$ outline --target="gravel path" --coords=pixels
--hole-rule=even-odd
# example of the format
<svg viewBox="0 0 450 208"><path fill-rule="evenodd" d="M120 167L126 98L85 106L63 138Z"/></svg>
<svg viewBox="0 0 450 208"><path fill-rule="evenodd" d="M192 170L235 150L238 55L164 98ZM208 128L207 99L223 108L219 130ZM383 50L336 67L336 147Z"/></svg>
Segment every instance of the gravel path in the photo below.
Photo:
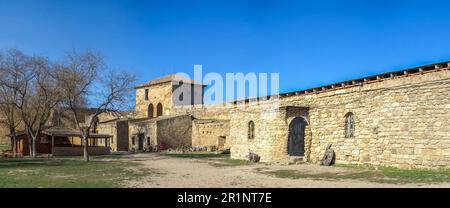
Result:
<svg viewBox="0 0 450 208"><path fill-rule="evenodd" d="M302 164L298 165L271 165L261 164L221 167L210 166L210 163L218 159L204 158L199 159L185 158L175 158L151 153L153 154L135 154L125 157L124 160L129 160L143 164L145 168L158 172L160 174L154 174L139 180L129 181L125 185L128 187L149 187L202 188L220 188L224 187L249 188L282 187L289 188L311 188L315 187L326 188L338 187L342 188L351 187L373 187L377 188L390 187L450 187L450 184L394 184L376 183L360 180L332 180L297 179L279 178L260 173L260 169L266 171L291 169L300 170L309 173L317 173L326 172L337 173L341 171L349 171L348 169L336 167L326 167L315 165Z"/></svg>

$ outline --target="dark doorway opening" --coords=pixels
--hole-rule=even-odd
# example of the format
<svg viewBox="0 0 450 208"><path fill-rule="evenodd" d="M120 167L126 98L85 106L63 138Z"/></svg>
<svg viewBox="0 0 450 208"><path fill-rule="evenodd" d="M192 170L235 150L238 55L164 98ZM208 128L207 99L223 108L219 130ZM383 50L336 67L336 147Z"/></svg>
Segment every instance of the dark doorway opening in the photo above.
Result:
<svg viewBox="0 0 450 208"><path fill-rule="evenodd" d="M305 119L301 117L297 117L293 119L289 125L288 149L288 154L291 156L304 156L305 148L305 131L307 123Z"/></svg>
<svg viewBox="0 0 450 208"><path fill-rule="evenodd" d="M144 144L144 134L139 134L138 137L138 150L143 150Z"/></svg>
<svg viewBox="0 0 450 208"><path fill-rule="evenodd" d="M224 149L226 141L226 136L219 136L218 141L218 148L219 150Z"/></svg>

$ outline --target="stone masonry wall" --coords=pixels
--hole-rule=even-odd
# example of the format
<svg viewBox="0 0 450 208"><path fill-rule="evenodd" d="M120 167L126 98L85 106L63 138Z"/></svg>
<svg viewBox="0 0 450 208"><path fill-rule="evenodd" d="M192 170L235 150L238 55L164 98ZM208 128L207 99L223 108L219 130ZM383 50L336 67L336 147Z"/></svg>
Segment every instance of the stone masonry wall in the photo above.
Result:
<svg viewBox="0 0 450 208"><path fill-rule="evenodd" d="M172 99L172 87L171 83L165 83L161 84L155 85L149 87L141 88L136 89L136 118L143 118L148 117L148 106L153 103L153 114L156 118L156 108L158 103L161 103L163 107L163 115L170 115L173 104ZM145 100L145 89L149 90L148 96L149 100Z"/></svg>
<svg viewBox="0 0 450 208"><path fill-rule="evenodd" d="M336 154L336 163L364 163L378 165L409 167L427 167L446 166L450 165L450 71L445 70L424 74L412 75L405 77L397 77L379 82L369 83L359 86L319 93L313 93L282 98L279 103L280 106L304 106L309 108L306 114L308 124L305 142L310 144L305 144L306 156L313 163L318 162L323 155L327 144L332 144ZM231 112L230 133L231 138L235 144L232 148L232 157L243 159L247 153L249 148L260 154L263 161L278 161L287 158L287 142L290 114L296 115L285 108L271 113L276 115L269 118L261 115L274 104L266 103L260 103L257 105L249 106L244 110L236 108ZM345 115L351 111L355 117L355 136L351 138L345 138ZM249 120L254 120L256 125L256 136L254 141L248 141L247 137L248 125Z"/></svg>
<svg viewBox="0 0 450 208"><path fill-rule="evenodd" d="M116 122L108 122L104 123L99 123L97 127L98 133L112 135L112 137L113 138L109 139L109 144L112 152L113 151L117 151L117 129ZM99 145L103 145L103 141L101 140L99 140Z"/></svg>
<svg viewBox="0 0 450 208"><path fill-rule="evenodd" d="M194 120L193 124L192 141L192 146L215 146L222 149L231 147L231 142L227 141L229 137L229 120ZM224 139L226 141L220 141Z"/></svg>
<svg viewBox="0 0 450 208"><path fill-rule="evenodd" d="M138 142L137 137L139 134L143 134L145 139L144 140L144 148L146 148L156 146L159 144L157 136L157 130L156 119L148 119L150 120L146 120L137 122L129 122L128 135L128 145L129 145L128 149L133 151L138 149ZM133 136L135 140L133 145ZM150 140L150 142L147 141Z"/></svg>
<svg viewBox="0 0 450 208"><path fill-rule="evenodd" d="M208 105L204 104L206 105L183 106L174 106L172 110L173 115L174 114L189 114L193 116L194 118L203 119L229 120L230 119L230 115L231 109L225 105L220 104L216 105Z"/></svg>
<svg viewBox="0 0 450 208"><path fill-rule="evenodd" d="M157 121L157 134L158 142L164 142L167 148L174 148L179 147L192 146L192 117L187 115L177 116L172 118L168 118L162 119Z"/></svg>
<svg viewBox="0 0 450 208"><path fill-rule="evenodd" d="M111 151L128 151L129 146L128 145L129 140L128 129L128 121L124 120L116 120L118 121L114 121L99 123L98 128L97 126L98 133L103 134L108 134L113 136L110 140L109 144L111 148Z"/></svg>

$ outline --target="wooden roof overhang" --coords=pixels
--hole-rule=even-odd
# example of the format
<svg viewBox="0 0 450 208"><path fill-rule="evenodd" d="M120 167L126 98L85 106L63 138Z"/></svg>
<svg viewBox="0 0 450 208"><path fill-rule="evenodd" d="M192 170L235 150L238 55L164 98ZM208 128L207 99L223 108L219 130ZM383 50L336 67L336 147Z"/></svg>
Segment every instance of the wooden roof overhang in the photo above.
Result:
<svg viewBox="0 0 450 208"><path fill-rule="evenodd" d="M41 134L54 137L82 137L82 135L80 131L69 129L46 129L41 132ZM106 134L90 133L89 136L90 139L101 139L110 138L113 136L111 135ZM25 135L27 133L23 131L19 132L17 132L16 135L17 136ZM14 135L7 135L11 137Z"/></svg>

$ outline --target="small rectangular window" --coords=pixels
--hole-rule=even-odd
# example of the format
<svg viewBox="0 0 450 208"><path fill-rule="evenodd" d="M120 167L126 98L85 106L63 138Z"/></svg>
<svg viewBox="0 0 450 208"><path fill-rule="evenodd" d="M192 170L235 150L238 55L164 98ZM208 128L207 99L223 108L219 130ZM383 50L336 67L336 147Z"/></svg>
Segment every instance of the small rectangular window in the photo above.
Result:
<svg viewBox="0 0 450 208"><path fill-rule="evenodd" d="M145 100L149 100L149 90L147 89L145 89Z"/></svg>

